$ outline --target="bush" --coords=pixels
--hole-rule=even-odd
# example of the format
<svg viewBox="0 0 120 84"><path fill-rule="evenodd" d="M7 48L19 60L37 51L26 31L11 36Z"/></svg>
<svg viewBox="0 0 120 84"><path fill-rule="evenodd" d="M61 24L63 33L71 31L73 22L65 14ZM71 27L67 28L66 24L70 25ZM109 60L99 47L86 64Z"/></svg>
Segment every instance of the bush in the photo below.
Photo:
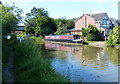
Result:
<svg viewBox="0 0 120 84"><path fill-rule="evenodd" d="M85 29L84 27L82 30L83 37L84 35L88 41L98 41L103 40L103 38L100 32L95 26L89 25L88 28Z"/></svg>
<svg viewBox="0 0 120 84"><path fill-rule="evenodd" d="M114 27L112 31L111 30L110 35L108 41L106 42L107 46L113 46L117 44L120 44L120 27Z"/></svg>
<svg viewBox="0 0 120 84"><path fill-rule="evenodd" d="M92 34L88 34L86 37L87 40L90 41L94 41L95 40L95 36Z"/></svg>
<svg viewBox="0 0 120 84"><path fill-rule="evenodd" d="M111 36L110 38L109 36L109 40L106 41L107 46L112 47L115 45L114 41Z"/></svg>
<svg viewBox="0 0 120 84"><path fill-rule="evenodd" d="M38 37L33 37L35 36L28 38L33 41L37 44L41 44L45 42L42 41L43 37L42 36Z"/></svg>

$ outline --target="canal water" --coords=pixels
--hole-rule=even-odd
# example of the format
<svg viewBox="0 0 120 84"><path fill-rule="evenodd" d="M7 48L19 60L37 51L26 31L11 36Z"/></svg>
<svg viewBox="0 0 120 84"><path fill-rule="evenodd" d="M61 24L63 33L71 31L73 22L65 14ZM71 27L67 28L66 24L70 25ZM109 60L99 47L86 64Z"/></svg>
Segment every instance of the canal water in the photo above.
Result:
<svg viewBox="0 0 120 84"><path fill-rule="evenodd" d="M45 43L45 48L51 50L50 55L51 53L53 57L52 59L52 63L51 65L53 69L54 69L57 74L60 74L67 78L69 81L74 82L118 82L118 57L120 53L120 50L119 50L115 48L100 48L87 45L81 46L83 45L75 46L69 46L57 44L50 43L46 42L48 43Z"/></svg>

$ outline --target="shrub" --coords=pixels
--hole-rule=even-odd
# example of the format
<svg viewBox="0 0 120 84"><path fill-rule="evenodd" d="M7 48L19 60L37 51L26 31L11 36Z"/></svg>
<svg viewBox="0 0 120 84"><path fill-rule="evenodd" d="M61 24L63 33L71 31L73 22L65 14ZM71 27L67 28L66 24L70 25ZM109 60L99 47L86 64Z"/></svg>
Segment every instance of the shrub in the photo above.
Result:
<svg viewBox="0 0 120 84"><path fill-rule="evenodd" d="M107 46L112 47L115 45L114 41L112 37L109 37L109 40L106 41Z"/></svg>
<svg viewBox="0 0 120 84"><path fill-rule="evenodd" d="M120 27L114 27L112 31L111 30L110 35L108 41L106 42L107 46L114 46L116 44L120 44Z"/></svg>
<svg viewBox="0 0 120 84"><path fill-rule="evenodd" d="M33 37L35 36L28 38L33 41L37 44L42 44L44 42L42 41L43 37L42 36L38 37Z"/></svg>
<svg viewBox="0 0 120 84"><path fill-rule="evenodd" d="M94 41L95 40L95 36L92 34L88 34L86 37L87 40L90 41Z"/></svg>
<svg viewBox="0 0 120 84"><path fill-rule="evenodd" d="M88 28L85 29L84 27L82 30L83 37L84 35L88 41L98 41L103 40L103 38L100 32L95 26L91 25L89 25Z"/></svg>

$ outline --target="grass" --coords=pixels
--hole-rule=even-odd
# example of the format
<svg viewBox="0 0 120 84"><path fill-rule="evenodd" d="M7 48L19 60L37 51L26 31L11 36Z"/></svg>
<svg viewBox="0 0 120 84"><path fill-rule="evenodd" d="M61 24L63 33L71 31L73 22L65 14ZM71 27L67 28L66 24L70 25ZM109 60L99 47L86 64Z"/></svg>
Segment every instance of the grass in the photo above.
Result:
<svg viewBox="0 0 120 84"><path fill-rule="evenodd" d="M100 42L102 41L84 41L88 43Z"/></svg>
<svg viewBox="0 0 120 84"><path fill-rule="evenodd" d="M15 69L15 73L16 81L19 82L66 82L66 79L62 76L58 74L56 74L54 70L51 67L51 60L47 59L48 56L47 51L46 51L43 49L44 45L35 46L37 45L35 44L34 43L29 41L24 41L26 42L23 42L15 46L14 50L16 51L14 51L15 55L14 59Z"/></svg>
<svg viewBox="0 0 120 84"><path fill-rule="evenodd" d="M2 46L2 66L4 69L7 64L8 58L10 54L10 50L9 47Z"/></svg>
<svg viewBox="0 0 120 84"><path fill-rule="evenodd" d="M120 46L120 44L115 44L115 46Z"/></svg>

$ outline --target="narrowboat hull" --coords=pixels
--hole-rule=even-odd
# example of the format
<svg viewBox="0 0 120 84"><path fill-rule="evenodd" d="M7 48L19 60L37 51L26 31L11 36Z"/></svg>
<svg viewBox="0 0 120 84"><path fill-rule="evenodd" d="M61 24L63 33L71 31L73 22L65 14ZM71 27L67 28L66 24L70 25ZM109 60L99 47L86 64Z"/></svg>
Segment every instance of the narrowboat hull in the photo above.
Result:
<svg viewBox="0 0 120 84"><path fill-rule="evenodd" d="M72 43L83 43L83 41L81 40L78 41L65 39L43 39L46 41L50 41L59 42Z"/></svg>

